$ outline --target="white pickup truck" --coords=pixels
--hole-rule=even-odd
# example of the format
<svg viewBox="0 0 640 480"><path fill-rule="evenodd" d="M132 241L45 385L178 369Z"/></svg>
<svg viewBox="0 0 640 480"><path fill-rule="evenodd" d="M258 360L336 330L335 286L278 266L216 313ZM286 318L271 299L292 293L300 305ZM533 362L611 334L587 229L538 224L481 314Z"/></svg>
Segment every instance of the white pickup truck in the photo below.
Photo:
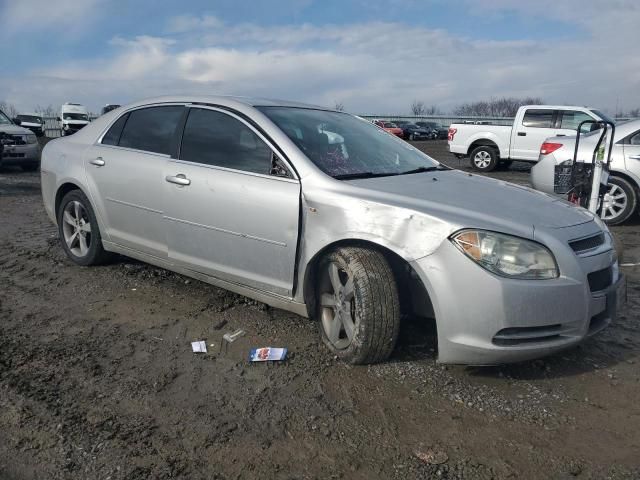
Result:
<svg viewBox="0 0 640 480"><path fill-rule="evenodd" d="M509 164L514 160L534 162L538 160L541 146L545 139L551 137L575 135L577 127L583 120L610 120L607 116L597 110L585 107L540 105L530 105L520 107L511 126L480 124L455 123L450 125L448 136L449 151L459 157L469 157L472 168L476 170L486 172L493 170L500 164ZM583 128L587 131L591 130L591 125L587 124Z"/></svg>

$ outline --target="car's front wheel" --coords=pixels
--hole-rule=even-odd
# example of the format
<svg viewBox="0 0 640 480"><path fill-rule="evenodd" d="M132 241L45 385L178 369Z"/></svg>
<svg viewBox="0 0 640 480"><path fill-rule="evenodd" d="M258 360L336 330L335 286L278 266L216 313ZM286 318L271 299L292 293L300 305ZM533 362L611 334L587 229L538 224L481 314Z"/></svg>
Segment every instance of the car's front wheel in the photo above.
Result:
<svg viewBox="0 0 640 480"><path fill-rule="evenodd" d="M69 258L77 264L85 266L104 263L110 259L111 255L104 250L98 224L92 207L87 197L79 190L72 190L64 196L58 208L57 219L59 234L62 246Z"/></svg>
<svg viewBox="0 0 640 480"><path fill-rule="evenodd" d="M489 172L495 169L499 160L497 150L490 146L478 146L470 154L471 165L473 169L482 172Z"/></svg>
<svg viewBox="0 0 640 480"><path fill-rule="evenodd" d="M624 179L616 176L609 177L606 193L605 191L602 203L602 218L608 225L617 225L624 222L636 211L637 203L637 195L634 186Z"/></svg>
<svg viewBox="0 0 640 480"><path fill-rule="evenodd" d="M341 359L352 364L367 364L380 362L388 358L396 344L400 321L400 308L397 288L391 267L383 255L377 251L359 247L347 247L338 249L326 256L319 265L317 289L317 317L320 321L321 338L330 350Z"/></svg>

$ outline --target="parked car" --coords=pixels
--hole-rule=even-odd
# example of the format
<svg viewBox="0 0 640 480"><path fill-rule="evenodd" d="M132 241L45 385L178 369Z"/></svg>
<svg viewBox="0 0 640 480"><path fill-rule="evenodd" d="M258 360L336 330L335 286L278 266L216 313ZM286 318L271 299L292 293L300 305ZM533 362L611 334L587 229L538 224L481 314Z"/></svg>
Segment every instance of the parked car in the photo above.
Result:
<svg viewBox="0 0 640 480"><path fill-rule="evenodd" d="M87 108L80 104L67 102L61 106L61 113L57 120L60 122L61 132L62 136L70 135L75 133L89 124L89 118Z"/></svg>
<svg viewBox="0 0 640 480"><path fill-rule="evenodd" d="M448 139L448 128L443 126L437 122L427 121L420 121L415 123L422 127L432 129L430 130L435 131L435 139Z"/></svg>
<svg viewBox="0 0 640 480"><path fill-rule="evenodd" d="M450 152L460 157L469 157L472 168L479 171L487 172L496 168L499 163L509 164L513 160L537 162L541 145L547 137L574 135L577 127L584 120L610 120L602 112L589 108L568 106L530 105L519 108L512 126L488 125L475 125L455 123L450 126L448 136Z"/></svg>
<svg viewBox="0 0 640 480"><path fill-rule="evenodd" d="M617 125L615 133L611 159L610 172L607 189L603 201L603 218L609 225L616 225L624 222L638 211L638 197L640 190L640 120L636 120ZM576 136L569 137L553 137L546 140L542 145L538 163L531 169L531 181L534 188L554 195L554 173L556 165L566 163L571 164L574 156ZM578 161L592 162L592 155L600 135L600 131L595 131L581 136L579 146Z"/></svg>
<svg viewBox="0 0 640 480"><path fill-rule="evenodd" d="M0 110L0 141L3 146L0 156L0 166L7 165L15 165L19 166L26 171L36 171L39 165L40 151L40 147L35 134L26 128L17 125L13 122Z"/></svg>
<svg viewBox="0 0 640 480"><path fill-rule="evenodd" d="M404 134L402 129L398 127L395 123L391 122L383 121L375 121L374 123L384 130L388 132L401 138L404 138Z"/></svg>
<svg viewBox="0 0 640 480"><path fill-rule="evenodd" d="M62 248L73 262L84 266L105 262L112 251L157 265L319 321L321 338L335 356L352 363L382 362L394 349L402 316L435 318L438 336L438 360L445 363L492 364L536 358L575 345L608 325L615 317L625 279L619 272L611 235L604 223L587 210L524 187L447 168L405 142L384 133L369 122L345 113L302 104L241 97L177 96L140 101L99 118L72 137L50 141L43 150L41 186L46 213L58 227Z"/></svg>
<svg viewBox="0 0 640 480"><path fill-rule="evenodd" d="M107 113L120 107L122 105L114 104L106 104L103 108L102 106L101 115L103 115Z"/></svg>
<svg viewBox="0 0 640 480"><path fill-rule="evenodd" d="M430 129L421 127L416 124L409 123L401 125L401 128L403 132L403 138L411 141L420 140L430 140L434 138L433 131Z"/></svg>
<svg viewBox="0 0 640 480"><path fill-rule="evenodd" d="M28 113L26 114L19 114L13 119L14 123L32 131L38 137L44 136L44 122L43 117L35 113Z"/></svg>

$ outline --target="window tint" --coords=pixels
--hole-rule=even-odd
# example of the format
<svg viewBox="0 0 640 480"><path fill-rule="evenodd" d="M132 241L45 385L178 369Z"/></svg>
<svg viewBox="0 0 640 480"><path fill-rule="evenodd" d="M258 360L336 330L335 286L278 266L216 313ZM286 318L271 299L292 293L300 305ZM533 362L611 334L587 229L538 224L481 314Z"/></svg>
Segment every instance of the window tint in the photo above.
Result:
<svg viewBox="0 0 640 480"><path fill-rule="evenodd" d="M118 145L123 128L129 115L128 113L119 118L111 127L104 136L101 143L107 145Z"/></svg>
<svg viewBox="0 0 640 480"><path fill-rule="evenodd" d="M563 111L562 114L561 126L560 128L564 129L568 129L577 130L578 125L582 122L586 120L596 120L589 115L583 112L575 111ZM582 126L581 132L585 133L591 131L592 124L586 124Z"/></svg>
<svg viewBox="0 0 640 480"><path fill-rule="evenodd" d="M161 106L141 109L130 112L129 118L121 135L119 146L169 155L171 152L171 145L176 127L185 108L181 106Z"/></svg>
<svg viewBox="0 0 640 480"><path fill-rule="evenodd" d="M553 116L554 110L528 109L525 113L523 120L523 125L527 127L542 128L553 128L552 121L553 123Z"/></svg>
<svg viewBox="0 0 640 480"><path fill-rule="evenodd" d="M253 131L240 121L224 113L217 111L193 108L190 112L185 127L182 142L180 158L187 161L264 174L270 174L272 151Z"/></svg>

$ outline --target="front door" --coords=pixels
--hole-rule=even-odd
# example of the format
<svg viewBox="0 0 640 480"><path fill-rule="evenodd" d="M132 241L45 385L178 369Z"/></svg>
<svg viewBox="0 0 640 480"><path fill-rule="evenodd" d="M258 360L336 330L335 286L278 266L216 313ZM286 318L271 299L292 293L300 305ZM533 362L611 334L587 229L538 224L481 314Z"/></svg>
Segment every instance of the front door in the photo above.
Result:
<svg viewBox="0 0 640 480"><path fill-rule="evenodd" d="M538 160L540 152L540 148L545 139L556 135L555 121L556 111L551 109L538 109L532 108L526 110L524 115L519 123L513 125L512 139L510 153L511 158L534 161Z"/></svg>
<svg viewBox="0 0 640 480"><path fill-rule="evenodd" d="M298 232L300 200L300 185L284 162L276 156L262 135L245 121L230 113L212 108L191 107L186 121L178 160L169 161L165 170L165 215L170 260L181 266L222 279L282 295L291 296L293 288ZM275 162L280 168L272 169Z"/></svg>

